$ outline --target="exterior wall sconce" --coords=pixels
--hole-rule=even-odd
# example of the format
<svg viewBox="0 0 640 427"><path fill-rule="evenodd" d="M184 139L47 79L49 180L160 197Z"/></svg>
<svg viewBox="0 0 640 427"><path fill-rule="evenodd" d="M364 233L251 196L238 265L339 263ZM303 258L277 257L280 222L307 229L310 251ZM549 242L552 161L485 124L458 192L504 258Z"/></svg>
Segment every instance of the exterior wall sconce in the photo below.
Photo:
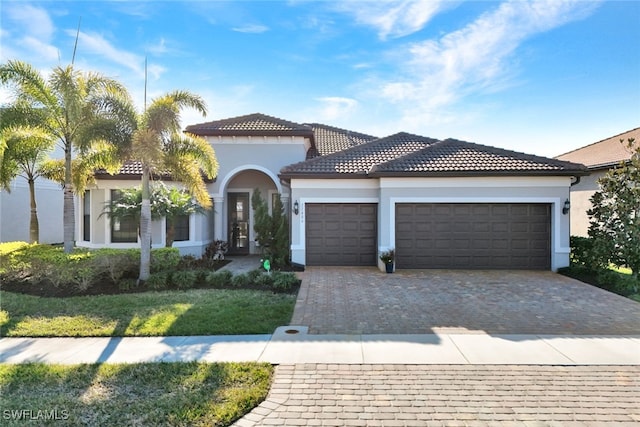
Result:
<svg viewBox="0 0 640 427"><path fill-rule="evenodd" d="M299 213L299 205L298 201L295 201L293 207L293 211L295 215L298 215Z"/></svg>
<svg viewBox="0 0 640 427"><path fill-rule="evenodd" d="M569 199L566 199L564 203L564 205L562 211L563 214L566 215L569 213L570 209L570 203Z"/></svg>

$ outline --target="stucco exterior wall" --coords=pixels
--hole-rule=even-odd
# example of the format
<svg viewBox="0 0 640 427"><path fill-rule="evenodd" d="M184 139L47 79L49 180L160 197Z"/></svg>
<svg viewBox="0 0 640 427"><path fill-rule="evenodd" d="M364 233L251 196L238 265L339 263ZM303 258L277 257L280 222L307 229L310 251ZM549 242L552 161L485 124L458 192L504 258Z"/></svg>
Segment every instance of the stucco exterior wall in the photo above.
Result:
<svg viewBox="0 0 640 427"><path fill-rule="evenodd" d="M378 250L382 251L395 247L395 203L491 203L547 203L551 205L551 264L554 271L569 264L569 215L563 215L562 210L565 200L569 197L570 177L491 177L485 178L471 177L469 178L397 178L330 180L291 180L292 202L299 201L300 211L298 215L293 215L291 221L292 249L292 262L305 265L305 233L304 204L309 203L378 203Z"/></svg>
<svg viewBox="0 0 640 427"><path fill-rule="evenodd" d="M309 144L307 139L300 137L285 138L271 137L246 137L242 138L224 137L219 138L207 137L208 141L212 144L219 162L219 169L216 181L208 185L209 192L214 197L223 197L229 183L238 173L247 170L258 170L270 176L276 185L281 189L280 183L277 177L280 170L285 166L305 160L306 154L306 148Z"/></svg>
<svg viewBox="0 0 640 427"><path fill-rule="evenodd" d="M582 177L579 183L571 187L571 196L570 194L571 207L570 211L571 217L571 235L588 237L589 219L587 213L592 207L590 200L594 193L599 190L598 179L605 175L608 170L601 170L599 171L592 171L591 175Z"/></svg>
<svg viewBox="0 0 640 427"><path fill-rule="evenodd" d="M100 180L95 188L90 188L91 206L91 241L82 241L83 233L83 215L82 208L76 208L76 234L77 238L76 245L81 247L94 248L108 247L117 248L138 248L140 245L139 241L130 243L111 243L111 224L108 215L103 214L105 205L110 201L111 190L116 189L132 188L140 185L138 180ZM174 242L173 247L178 248L181 254L200 256L202 252L210 240L206 237L208 232L208 213L201 215L192 215L190 219L190 239L186 241ZM152 248L164 247L166 242L166 222L164 218L159 220L152 221ZM83 206L79 197L77 206ZM169 185L176 185L171 183L165 183Z"/></svg>
<svg viewBox="0 0 640 427"><path fill-rule="evenodd" d="M11 193L4 190L0 191L0 242L21 241L29 242L30 204L30 196L27 181L22 178L17 178L11 184ZM35 193L38 215L40 243L50 244L63 242L63 193L60 185L51 181L40 178L35 181Z"/></svg>

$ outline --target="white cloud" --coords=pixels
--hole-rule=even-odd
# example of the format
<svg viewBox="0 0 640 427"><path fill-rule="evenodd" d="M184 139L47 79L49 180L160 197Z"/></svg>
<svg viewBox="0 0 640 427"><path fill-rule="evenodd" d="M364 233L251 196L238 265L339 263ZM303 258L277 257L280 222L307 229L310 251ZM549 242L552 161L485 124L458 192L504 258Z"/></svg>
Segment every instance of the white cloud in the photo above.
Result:
<svg viewBox="0 0 640 427"><path fill-rule="evenodd" d="M166 53L170 50L167 46L166 40L162 37L156 44L147 46L146 50L149 52L157 55Z"/></svg>
<svg viewBox="0 0 640 427"><path fill-rule="evenodd" d="M320 117L324 120L333 120L344 117L354 111L358 107L358 102L354 99L342 97L323 97L315 99L323 104L319 112Z"/></svg>
<svg viewBox="0 0 640 427"><path fill-rule="evenodd" d="M100 35L91 33L79 32L78 52L93 54L104 58L112 62L123 66L139 75L144 75L144 57L127 51L118 49ZM67 34L74 37L76 36L76 30L66 30Z"/></svg>
<svg viewBox="0 0 640 427"><path fill-rule="evenodd" d="M269 30L269 27L263 25L257 24L249 24L238 27L236 27L232 28L233 31L243 33L247 33L256 34L263 33Z"/></svg>
<svg viewBox="0 0 640 427"><path fill-rule="evenodd" d="M2 6L7 8L6 12L8 17L13 21L20 25L22 33L25 33L29 36L45 41L49 41L53 35L55 28L53 23L48 13L43 9L32 6L28 4L20 3L12 3L10 6L6 4Z"/></svg>
<svg viewBox="0 0 640 427"><path fill-rule="evenodd" d="M421 30L435 15L444 9L455 6L458 2L450 0L385 0L373 2L349 1L339 3L338 10L353 14L359 23L373 27L377 30L380 38L384 40L389 37L394 38L405 36Z"/></svg>
<svg viewBox="0 0 640 427"><path fill-rule="evenodd" d="M430 40L410 45L405 52L406 58L403 78L380 83L382 97L392 102L400 103L405 112L405 119L408 123L419 121L447 120L446 108L468 95L503 86L513 72L510 61L518 47L529 37L584 17L594 9L595 3L576 0L561 1L557 0L541 0L537 1L509 1L486 13L462 29L445 35L438 40Z"/></svg>
<svg viewBox="0 0 640 427"><path fill-rule="evenodd" d="M40 60L49 61L56 61L59 56L59 50L55 46L45 43L38 39L34 37L24 37L21 41L22 47L26 48L34 54L39 57Z"/></svg>
<svg viewBox="0 0 640 427"><path fill-rule="evenodd" d="M1 40L3 45L1 57L5 59L14 59L19 56L24 60L34 63L39 63L58 60L58 50L52 43L56 29L48 13L44 9L35 7L31 5L22 3L10 3L3 6L2 27Z"/></svg>

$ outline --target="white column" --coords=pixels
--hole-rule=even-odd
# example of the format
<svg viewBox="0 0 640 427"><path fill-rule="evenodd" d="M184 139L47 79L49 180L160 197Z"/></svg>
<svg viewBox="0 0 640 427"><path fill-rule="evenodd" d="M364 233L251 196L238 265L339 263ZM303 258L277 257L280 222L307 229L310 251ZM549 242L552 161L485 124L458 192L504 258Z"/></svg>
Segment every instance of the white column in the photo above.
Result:
<svg viewBox="0 0 640 427"><path fill-rule="evenodd" d="M213 197L214 205L214 240L226 240L226 233L223 233L223 215L225 208L224 197Z"/></svg>
<svg viewBox="0 0 640 427"><path fill-rule="evenodd" d="M281 201L283 205L285 210L285 214L288 219L289 217L290 219L292 206L290 204L289 198L289 194L281 193Z"/></svg>

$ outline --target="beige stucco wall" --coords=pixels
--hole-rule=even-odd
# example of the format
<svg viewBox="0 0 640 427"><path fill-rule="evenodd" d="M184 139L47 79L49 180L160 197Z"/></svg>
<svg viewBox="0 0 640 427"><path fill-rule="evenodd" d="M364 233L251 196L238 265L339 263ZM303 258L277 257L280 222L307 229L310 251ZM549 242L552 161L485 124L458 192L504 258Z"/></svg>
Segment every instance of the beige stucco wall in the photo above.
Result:
<svg viewBox="0 0 640 427"><path fill-rule="evenodd" d="M593 171L591 175L582 177L579 183L571 187L571 197L570 195L571 207L570 211L571 217L571 235L587 237L588 235L589 220L587 212L592 206L590 200L594 193L599 190L598 180L608 172L604 170L602 171Z"/></svg>
<svg viewBox="0 0 640 427"><path fill-rule="evenodd" d="M310 143L307 138L299 137L206 137L214 149L220 165L218 175L214 183L208 184L208 190L214 200L215 208L212 219L214 239L228 240L228 214L227 195L229 191L240 192L247 192L251 198L254 188L259 188L263 197L271 204L271 195L275 192L281 193L285 206L289 206L289 188L281 183L278 174L283 167L305 160ZM260 249L255 244L255 234L253 228L253 211L250 209L249 231L250 253L259 253Z"/></svg>
<svg viewBox="0 0 640 427"><path fill-rule="evenodd" d="M11 192L0 190L0 242L21 241L29 242L30 212L30 197L27 180L20 177L10 183ZM35 181L35 193L38 216L40 243L52 244L63 242L63 193L60 185L51 181L40 178Z"/></svg>
<svg viewBox="0 0 640 427"><path fill-rule="evenodd" d="M207 245L215 239L227 240L227 209L226 196L229 191L248 192L251 198L254 188L259 188L263 196L271 203L271 194L278 192L282 193L284 202L288 205L289 188L281 184L278 173L284 166L304 160L311 141L302 137L207 137L215 151L219 164L218 174L214 182L206 184L208 191L214 203L214 208L203 215L193 215L190 224L190 241L174 242L173 246L179 248L182 254L189 254L200 256ZM99 217L110 196L110 190L140 186L139 180L99 180L96 186L91 189L92 219L91 242L82 242L82 209L76 211L76 227L77 245L87 247L139 247L139 243L110 243L110 222L106 215ZM165 243L165 220L152 222L152 247L163 247ZM250 210L250 231L251 253L259 252L255 245L253 226L253 212ZM165 183L170 186L178 183Z"/></svg>
<svg viewBox="0 0 640 427"><path fill-rule="evenodd" d="M89 189L91 199L91 241L82 241L83 231L82 227L83 221L83 216L81 199L79 197L77 205L81 207L76 210L76 226L77 246L91 248L109 247L116 248L139 248L139 242L133 243L111 243L111 233L110 220L107 214L102 215L104 208L110 199L112 189L132 188L141 185L138 180L99 180L96 186ZM174 242L173 246L178 248L183 255L190 254L199 256L210 240L208 236L208 223L209 213L203 215L197 214L190 216L190 237L189 241ZM165 247L166 237L166 223L164 219L152 221L152 248ZM175 183L164 183L169 186L179 186Z"/></svg>

